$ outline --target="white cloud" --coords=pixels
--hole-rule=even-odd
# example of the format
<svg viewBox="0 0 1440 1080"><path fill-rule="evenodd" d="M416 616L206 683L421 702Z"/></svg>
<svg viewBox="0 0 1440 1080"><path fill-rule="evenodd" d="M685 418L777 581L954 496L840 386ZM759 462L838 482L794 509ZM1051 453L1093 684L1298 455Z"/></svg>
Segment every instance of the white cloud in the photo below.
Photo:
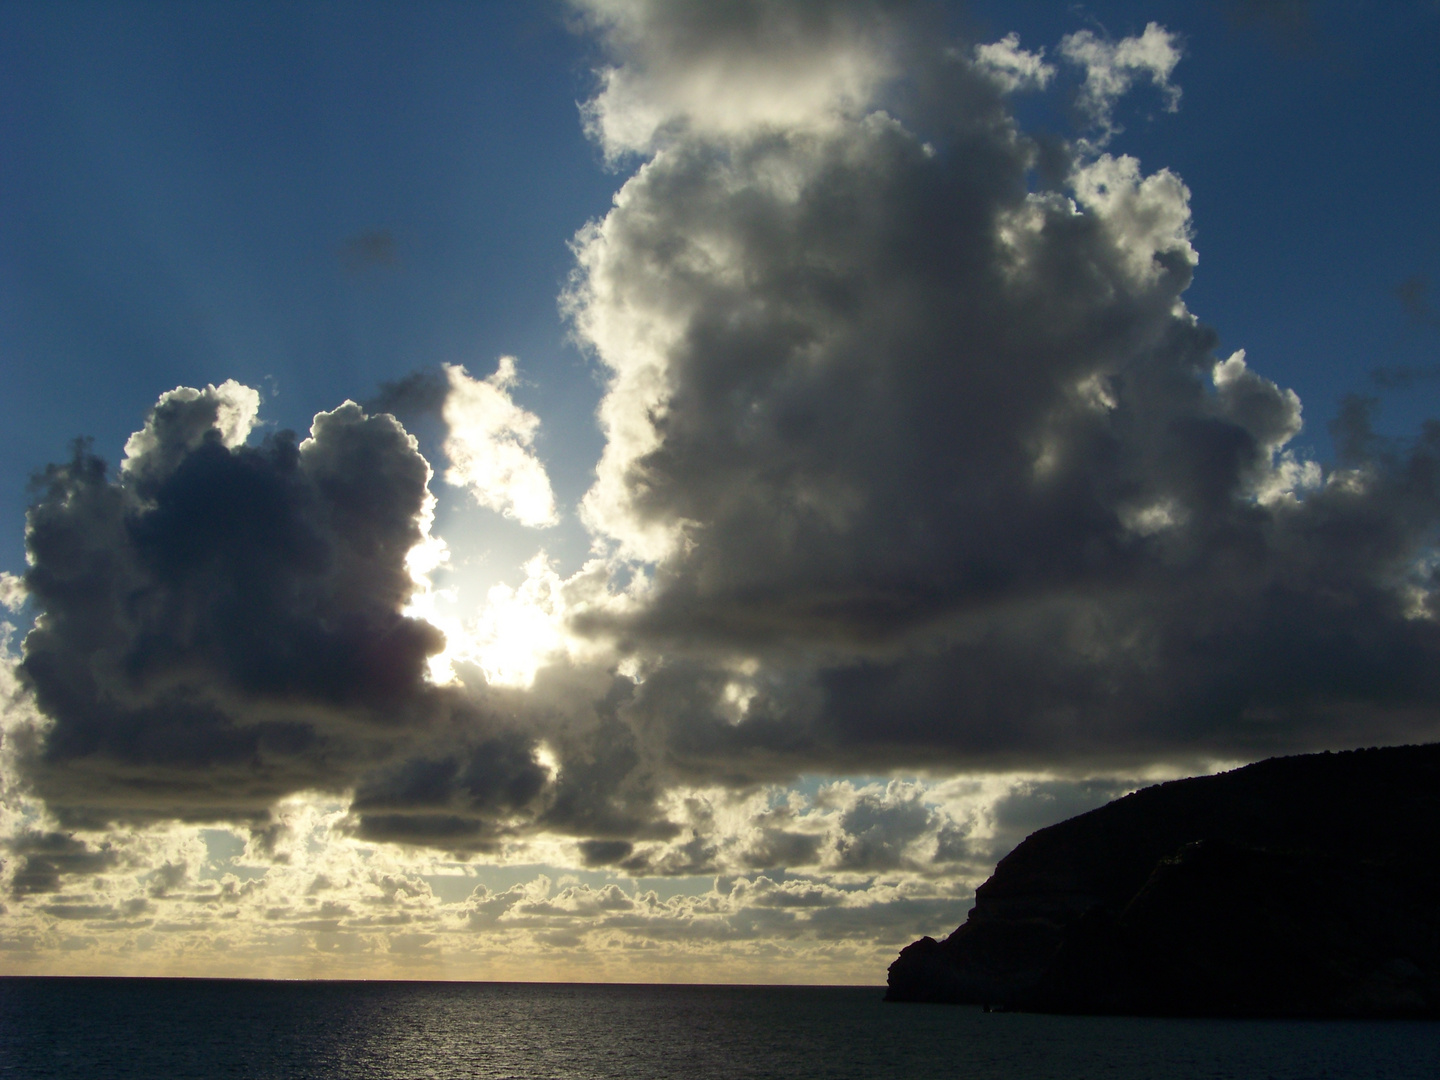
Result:
<svg viewBox="0 0 1440 1080"><path fill-rule="evenodd" d="M1162 94L1168 111L1176 111L1182 91L1170 82L1170 77L1181 56L1178 37L1152 21L1141 34L1112 43L1089 30L1082 30L1062 38L1060 52L1067 60L1085 69L1085 80L1077 103L1099 133L1098 142L1102 145L1120 131L1113 119L1115 104L1141 79L1148 79Z"/></svg>
<svg viewBox="0 0 1440 1080"><path fill-rule="evenodd" d="M483 380L473 379L462 366L446 365L450 389L442 414L449 430L443 446L450 463L444 477L449 484L468 489L476 502L532 527L546 527L559 521L547 472L532 450L540 419L512 402L509 392L517 382L515 358L502 356L494 373Z"/></svg>
<svg viewBox="0 0 1440 1080"><path fill-rule="evenodd" d="M1076 201L1103 222L1137 281L1152 281L1167 269L1167 257L1188 268L1198 264L1198 256L1191 244L1190 192L1179 177L1166 168L1144 177L1137 160L1127 155L1102 154L1096 159L1079 163L1071 176Z"/></svg>
<svg viewBox="0 0 1440 1080"><path fill-rule="evenodd" d="M758 129L795 130L828 127L868 105L877 86L897 71L897 24L881 6L859 3L771 3L677 4L661 0L576 0L575 6L607 46L615 62L600 69L601 90L583 108L587 129L612 160L628 152L650 153L677 136L721 138L746 135Z"/></svg>
<svg viewBox="0 0 1440 1080"><path fill-rule="evenodd" d="M0 573L0 605L13 613L18 612L25 602L28 596L28 592L24 584L23 579L7 571Z"/></svg>
<svg viewBox="0 0 1440 1080"><path fill-rule="evenodd" d="M989 74L1006 93L1027 89L1043 90L1055 75L1055 67L1044 62L1044 49L1032 52L1020 48L1018 34L1012 32L996 42L976 46L974 51L977 67Z"/></svg>

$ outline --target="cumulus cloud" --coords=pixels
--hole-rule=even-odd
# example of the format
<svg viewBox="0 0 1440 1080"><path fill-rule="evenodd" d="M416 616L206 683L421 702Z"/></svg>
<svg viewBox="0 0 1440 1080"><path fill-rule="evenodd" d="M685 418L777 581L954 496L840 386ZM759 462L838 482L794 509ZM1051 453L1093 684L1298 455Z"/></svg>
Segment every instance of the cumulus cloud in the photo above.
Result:
<svg viewBox="0 0 1440 1080"><path fill-rule="evenodd" d="M0 937L12 963L45 954L68 934L84 931L93 971L140 952L151 971L165 970L186 954L206 956L207 971L315 976L394 972L393 962L415 973L481 965L492 975L535 977L549 956L576 978L577 966L607 955L610 976L654 977L658 962L679 977L743 973L753 981L780 955L788 978L872 979L899 945L929 928L957 920L992 861L991 845L1009 842L1039 812L1040 795L1084 810L1110 792L1058 781L1006 778L978 784L828 784L810 796L778 791L741 797L718 788L686 796L706 809L724 872L716 878L681 878L664 886L534 868L539 849L509 852L514 869L498 881L486 868L346 836L344 801L304 796L283 799L276 812L284 827L283 860L262 855L231 828L169 825L88 835L24 833L11 844L14 887L7 887ZM789 831L808 830L822 839L825 853L795 870L735 862L754 826L756 798L786 820ZM860 838L906 855L878 860L889 868L831 872L825 867ZM760 814L764 829L778 827L780 817ZM929 823L917 832L918 806Z"/></svg>
<svg viewBox="0 0 1440 1080"><path fill-rule="evenodd" d="M125 446L125 457L121 465L122 473L142 484L174 469L179 460L208 440L232 450L245 443L257 419L261 396L256 390L228 379L218 387L211 385L202 390L180 386L161 395L141 430L131 435Z"/></svg>
<svg viewBox="0 0 1440 1080"><path fill-rule="evenodd" d="M627 714L665 742L674 768L767 779L811 768L1007 763L1262 751L1432 734L1434 625L1427 562L1438 524L1434 434L1328 475L1289 447L1302 422L1298 398L1250 369L1243 355L1217 360L1214 335L1182 302L1195 264L1187 189L1176 175L1077 143L1062 181L1035 188L1038 148L1006 121L993 61L936 44L928 55L911 40L908 70L940 69L958 90L948 124L928 104L911 119L897 98L818 95L806 111L670 128L623 187L612 210L577 236L578 273L567 299L578 332L610 374L600 414L608 441L582 515L618 556L654 565L648 602L623 617L586 624L667 657L637 688ZM1116 98L1144 78L1174 103L1175 36L1155 25L1113 44L1088 31L1066 38L1060 54L1086 69L1085 108L1108 138ZM720 13L715 34L692 33L688 58L698 69L725 71L741 50ZM863 25L881 6L829 5L831 25ZM820 35L814 45L847 56L852 38ZM627 7L635 41L651 9Z"/></svg>
<svg viewBox="0 0 1440 1080"><path fill-rule="evenodd" d="M429 468L404 430L389 417L370 417L352 403L317 416L307 440L283 432L246 445L258 398L252 390L229 383L201 391L181 389L163 395L141 431L132 437L117 477L82 444L69 462L46 469L28 522L26 587L42 613L25 639L19 675L50 724L30 775L52 810L63 816L259 814L281 793L311 784L332 788L335 758L364 757L366 743L384 744L391 710L405 712L423 681L425 658L443 645L434 628L399 613L415 587L404 558L421 540Z"/></svg>

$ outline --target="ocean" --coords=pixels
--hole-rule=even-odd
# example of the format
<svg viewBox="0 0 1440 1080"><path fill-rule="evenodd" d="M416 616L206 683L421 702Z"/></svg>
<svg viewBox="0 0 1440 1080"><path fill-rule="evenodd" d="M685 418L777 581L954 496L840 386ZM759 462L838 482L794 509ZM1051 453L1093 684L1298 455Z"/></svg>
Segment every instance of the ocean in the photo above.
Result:
<svg viewBox="0 0 1440 1080"><path fill-rule="evenodd" d="M1440 1070L1440 1022L1233 1021L1063 1017L983 1012L979 1008L886 1004L877 987L673 986L644 985L23 978L0 978L0 1077L143 1077L149 1079L387 1078L626 1078L908 1078L1104 1080L1216 1078L1287 1080L1435 1077Z"/></svg>

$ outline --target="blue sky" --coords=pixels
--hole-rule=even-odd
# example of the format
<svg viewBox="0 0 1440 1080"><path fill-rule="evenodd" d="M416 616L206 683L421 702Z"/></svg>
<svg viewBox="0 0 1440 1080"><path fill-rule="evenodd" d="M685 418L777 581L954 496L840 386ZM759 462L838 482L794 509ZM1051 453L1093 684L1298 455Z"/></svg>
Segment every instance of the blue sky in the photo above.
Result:
<svg viewBox="0 0 1440 1080"><path fill-rule="evenodd" d="M1440 203L1440 3L1278 0L1124 3L575 0L571 3L0 3L0 596L16 625L0 682L0 972L873 982L901 943L955 925L997 858L1028 832L1152 781L1279 754L1440 737ZM109 466L71 457L78 436Z"/></svg>
<svg viewBox="0 0 1440 1080"><path fill-rule="evenodd" d="M555 299L572 263L566 241L584 221L604 211L616 186L579 128L576 103L586 94L582 47L556 8L527 5L24 5L7 4L4 67L4 356L12 390L6 399L6 562L18 565L27 476L84 434L111 460L160 390L236 378L265 392L267 422L304 431L315 411L374 394L380 383L444 361L489 371L502 352L520 356L527 381L521 396L553 418L545 434L567 432L554 474L573 502L583 490L600 441L591 419L599 388L577 351L567 346ZM346 247L373 235L385 236L388 259L367 261Z"/></svg>

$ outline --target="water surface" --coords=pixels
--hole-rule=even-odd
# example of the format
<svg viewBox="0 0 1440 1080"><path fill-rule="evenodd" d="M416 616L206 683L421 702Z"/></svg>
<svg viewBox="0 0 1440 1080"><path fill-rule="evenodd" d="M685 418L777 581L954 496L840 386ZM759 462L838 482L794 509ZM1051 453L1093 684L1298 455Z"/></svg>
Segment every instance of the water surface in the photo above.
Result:
<svg viewBox="0 0 1440 1080"><path fill-rule="evenodd" d="M1440 1022L1178 1020L989 1014L971 1007L884 1004L882 988L653 986L387 982L280 982L220 980L2 978L0 982L0 1077L289 1078L628 1078L921 1078L1103 1080L1218 1078L1291 1080L1435 1078L1440 1057Z"/></svg>

